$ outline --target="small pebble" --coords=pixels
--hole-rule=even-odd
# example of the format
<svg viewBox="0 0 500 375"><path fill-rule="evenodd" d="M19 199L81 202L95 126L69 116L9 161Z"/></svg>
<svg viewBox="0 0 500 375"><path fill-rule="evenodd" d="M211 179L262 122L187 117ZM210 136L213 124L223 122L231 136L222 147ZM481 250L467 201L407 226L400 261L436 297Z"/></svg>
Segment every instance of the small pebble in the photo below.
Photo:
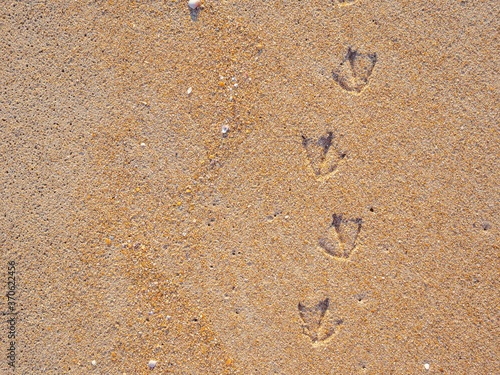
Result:
<svg viewBox="0 0 500 375"><path fill-rule="evenodd" d="M92 360L91 364L94 366L98 365L97 364L96 360Z"/></svg>
<svg viewBox="0 0 500 375"><path fill-rule="evenodd" d="M150 360L148 364L149 369L152 370L156 367L157 363L158 362L154 360Z"/></svg>
<svg viewBox="0 0 500 375"><path fill-rule="evenodd" d="M221 129L222 135L225 136L226 136L229 131L229 126L225 125L223 125Z"/></svg>
<svg viewBox="0 0 500 375"><path fill-rule="evenodd" d="M425 370L429 370L430 368L430 364L426 363L424 363L424 366Z"/></svg>
<svg viewBox="0 0 500 375"><path fill-rule="evenodd" d="M187 91L187 94L190 95L191 94L193 90L192 87L189 87Z"/></svg>
<svg viewBox="0 0 500 375"><path fill-rule="evenodd" d="M201 0L189 0L188 3L189 8L194 10L195 9L199 8L201 5Z"/></svg>

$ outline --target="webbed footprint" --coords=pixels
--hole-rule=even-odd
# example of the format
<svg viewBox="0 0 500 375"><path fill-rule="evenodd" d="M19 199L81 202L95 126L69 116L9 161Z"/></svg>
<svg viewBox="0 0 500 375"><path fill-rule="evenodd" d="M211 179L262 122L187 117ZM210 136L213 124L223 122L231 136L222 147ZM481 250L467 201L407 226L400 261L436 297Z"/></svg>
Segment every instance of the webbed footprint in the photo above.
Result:
<svg viewBox="0 0 500 375"><path fill-rule="evenodd" d="M333 77L338 84L345 90L355 94L360 94L367 86L371 75L377 60L377 54L375 53L363 54L356 51L349 47L346 55L343 60L337 68L332 71Z"/></svg>

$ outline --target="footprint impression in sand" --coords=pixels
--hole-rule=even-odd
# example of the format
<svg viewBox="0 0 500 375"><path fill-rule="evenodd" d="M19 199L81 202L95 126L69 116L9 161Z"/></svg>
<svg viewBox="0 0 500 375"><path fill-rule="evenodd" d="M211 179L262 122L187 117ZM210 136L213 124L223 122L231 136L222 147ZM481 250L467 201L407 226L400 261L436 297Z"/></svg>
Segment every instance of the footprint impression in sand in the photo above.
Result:
<svg viewBox="0 0 500 375"><path fill-rule="evenodd" d="M339 164L346 154L336 150L333 144L333 132L329 131L318 138L310 138L302 135L302 143L304 147L311 166L315 175L319 178L326 178L335 172Z"/></svg>
<svg viewBox="0 0 500 375"><path fill-rule="evenodd" d="M314 345L323 342L332 336L336 332L336 328L343 323L343 319L335 319L329 312L330 301L328 297L326 299L319 301L316 305L308 307L304 303L299 303L298 306L299 314L303 322L302 327L303 333L309 337Z"/></svg>
<svg viewBox="0 0 500 375"><path fill-rule="evenodd" d="M348 259L356 245L356 241L361 228L362 222L362 218L346 218L341 215L333 214L333 221L325 234L318 239L318 246L328 254L336 258L343 259Z"/></svg>
<svg viewBox="0 0 500 375"><path fill-rule="evenodd" d="M368 86L369 80L377 60L377 54L375 53L363 54L349 47L346 55L338 67L334 69L332 73L335 80L342 88L351 93L355 94L359 94Z"/></svg>

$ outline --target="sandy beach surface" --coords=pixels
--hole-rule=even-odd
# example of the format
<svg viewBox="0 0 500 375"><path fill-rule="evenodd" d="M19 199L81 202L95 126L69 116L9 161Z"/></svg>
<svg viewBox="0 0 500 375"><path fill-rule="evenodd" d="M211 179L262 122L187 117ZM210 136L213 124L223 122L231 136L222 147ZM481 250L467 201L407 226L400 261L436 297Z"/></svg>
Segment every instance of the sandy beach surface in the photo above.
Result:
<svg viewBox="0 0 500 375"><path fill-rule="evenodd" d="M1 374L245 374L500 374L499 226L500 222L499 2L491 0L395 1L205 0L202 7L191 11L186 0L62 1L4 1L0 9L0 198Z"/></svg>

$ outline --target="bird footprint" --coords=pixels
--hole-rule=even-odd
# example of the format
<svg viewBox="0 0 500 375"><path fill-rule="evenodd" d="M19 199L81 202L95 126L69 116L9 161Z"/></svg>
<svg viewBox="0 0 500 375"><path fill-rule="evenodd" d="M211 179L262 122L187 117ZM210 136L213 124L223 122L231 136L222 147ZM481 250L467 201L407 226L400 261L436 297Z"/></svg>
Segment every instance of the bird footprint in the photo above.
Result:
<svg viewBox="0 0 500 375"><path fill-rule="evenodd" d="M358 52L349 47L346 55L343 60L337 68L333 70L333 77L335 80L341 87L349 92L356 94L360 94L367 86L370 77L377 61L377 53L363 54Z"/></svg>
<svg viewBox="0 0 500 375"><path fill-rule="evenodd" d="M343 323L342 319L333 320L331 316L327 313L329 309L329 298L326 298L310 308L301 303L298 304L298 308L300 316L303 322L302 328L305 335L309 336L313 344L325 341L335 333L337 327Z"/></svg>
<svg viewBox="0 0 500 375"><path fill-rule="evenodd" d="M356 245L356 241L361 228L362 222L362 218L349 219L345 218L341 215L333 214L333 220L325 235L319 238L318 243L321 248L327 253L332 256L338 258L348 259Z"/></svg>
<svg viewBox="0 0 500 375"><path fill-rule="evenodd" d="M305 149L312 168L316 176L321 177L328 176L337 169L339 163L346 155L345 153L341 153L335 150L332 146L333 137L333 132L330 131L316 139L305 137L307 136L302 135L302 143Z"/></svg>

